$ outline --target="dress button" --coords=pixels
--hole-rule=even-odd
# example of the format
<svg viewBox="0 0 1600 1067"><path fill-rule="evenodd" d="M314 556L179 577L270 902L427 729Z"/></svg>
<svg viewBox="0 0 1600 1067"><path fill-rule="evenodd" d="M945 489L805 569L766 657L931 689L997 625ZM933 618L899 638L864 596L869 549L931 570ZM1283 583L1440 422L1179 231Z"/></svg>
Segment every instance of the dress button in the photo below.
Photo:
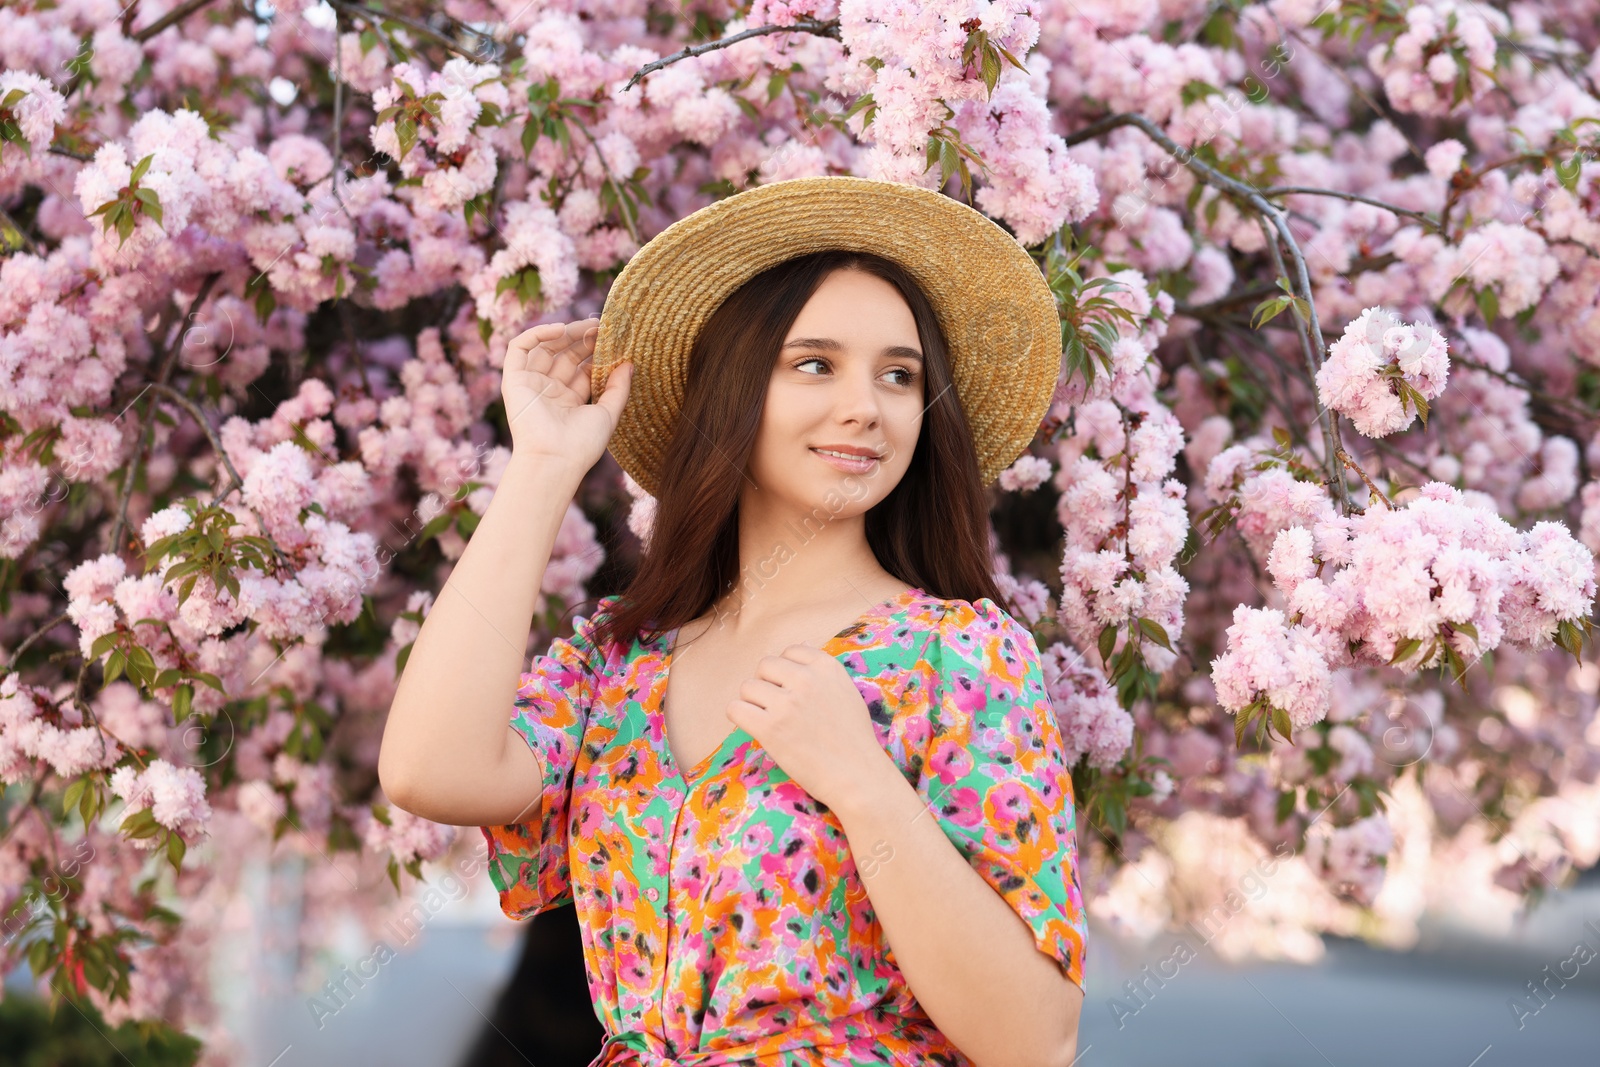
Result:
<svg viewBox="0 0 1600 1067"><path fill-rule="evenodd" d="M657 901L659 898L659 892L657 888L652 886L646 889L646 895L649 900L653 902Z"/></svg>

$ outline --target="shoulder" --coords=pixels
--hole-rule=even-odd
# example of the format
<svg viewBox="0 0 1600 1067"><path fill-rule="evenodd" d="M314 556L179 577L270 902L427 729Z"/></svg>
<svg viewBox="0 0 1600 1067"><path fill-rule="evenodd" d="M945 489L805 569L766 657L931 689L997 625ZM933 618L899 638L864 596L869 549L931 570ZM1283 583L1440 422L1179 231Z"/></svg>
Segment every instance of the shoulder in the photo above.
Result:
<svg viewBox="0 0 1600 1067"><path fill-rule="evenodd" d="M936 616L940 642L946 651L961 654L972 654L984 658L1014 649L1028 651L1038 656L1037 643L1031 630L992 599L984 597L974 601L955 599L937 601L943 610Z"/></svg>
<svg viewBox="0 0 1600 1067"><path fill-rule="evenodd" d="M1019 694L1029 686L1030 678L1042 677L1042 658L1032 630L989 597L972 601L958 599L944 600L942 616L938 618L937 650L930 658L947 684L963 688L986 687L997 693Z"/></svg>
<svg viewBox="0 0 1600 1067"><path fill-rule="evenodd" d="M598 671L606 666L626 657L633 644L633 640L613 638L603 644L598 643L600 626L612 617L622 599L620 595L603 597L572 615L573 632L569 643L582 654L591 668Z"/></svg>

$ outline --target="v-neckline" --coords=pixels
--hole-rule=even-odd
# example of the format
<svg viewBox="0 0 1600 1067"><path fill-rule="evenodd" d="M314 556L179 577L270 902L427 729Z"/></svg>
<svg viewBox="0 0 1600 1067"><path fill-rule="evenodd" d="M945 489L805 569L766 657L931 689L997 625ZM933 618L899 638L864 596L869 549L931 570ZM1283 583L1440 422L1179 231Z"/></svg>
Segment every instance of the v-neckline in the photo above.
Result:
<svg viewBox="0 0 1600 1067"><path fill-rule="evenodd" d="M714 749L686 772L678 766L676 757L671 750L666 727L665 704L671 667L674 658L676 641L681 630L681 625L663 632L654 642L659 661L659 698L650 702L648 712L655 720L661 741L659 757L664 768L691 788L706 776L712 768L719 765L731 746L738 748L754 740L742 727L735 726ZM830 646L857 631L864 623L881 615L887 617L896 614L909 604L926 595L920 587L912 586L905 590L872 606L851 623L822 644L823 650L832 652Z"/></svg>

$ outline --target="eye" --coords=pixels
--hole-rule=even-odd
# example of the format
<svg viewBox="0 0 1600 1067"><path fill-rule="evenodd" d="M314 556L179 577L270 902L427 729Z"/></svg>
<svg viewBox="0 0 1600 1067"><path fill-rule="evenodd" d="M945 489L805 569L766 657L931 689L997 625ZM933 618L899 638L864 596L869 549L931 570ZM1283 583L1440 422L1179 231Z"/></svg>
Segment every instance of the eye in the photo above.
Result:
<svg viewBox="0 0 1600 1067"><path fill-rule="evenodd" d="M902 380L896 383L902 387L910 387L917 382L919 375L917 371L902 367L894 367L884 373L889 374L903 375ZM829 366L828 361L822 357L808 357L791 365L796 370L809 364L816 363Z"/></svg>

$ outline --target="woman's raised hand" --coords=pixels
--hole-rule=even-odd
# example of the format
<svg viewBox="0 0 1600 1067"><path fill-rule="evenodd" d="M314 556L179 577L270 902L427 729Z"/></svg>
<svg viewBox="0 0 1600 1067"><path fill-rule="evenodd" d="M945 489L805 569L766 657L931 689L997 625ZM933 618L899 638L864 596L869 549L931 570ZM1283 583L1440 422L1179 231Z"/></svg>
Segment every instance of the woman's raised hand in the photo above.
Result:
<svg viewBox="0 0 1600 1067"><path fill-rule="evenodd" d="M631 386L633 367L631 361L614 368L600 397L591 404L590 368L600 320L590 318L569 323L546 323L522 332L510 342L504 363L502 393L515 454L547 456L571 463L583 474L601 457L619 420Z"/></svg>

